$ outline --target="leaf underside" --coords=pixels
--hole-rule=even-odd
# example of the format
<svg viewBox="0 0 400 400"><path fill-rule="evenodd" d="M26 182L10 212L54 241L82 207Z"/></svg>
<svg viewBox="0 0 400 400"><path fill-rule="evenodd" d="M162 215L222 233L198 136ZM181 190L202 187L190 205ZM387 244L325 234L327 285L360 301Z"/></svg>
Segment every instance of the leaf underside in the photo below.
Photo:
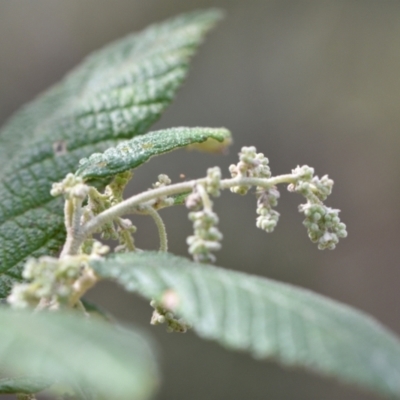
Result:
<svg viewBox="0 0 400 400"><path fill-rule="evenodd" d="M152 157L183 147L196 143L202 143L208 140L218 141L219 142L229 141L230 137L230 132L223 128L203 128L197 127L193 128L179 127L150 132L145 135L137 136L130 140L121 143L115 147L108 149L103 153L97 153L93 154L88 158L80 161L81 166L75 174L89 181L94 178L101 178L113 176L117 174L137 167L149 160Z"/></svg>
<svg viewBox="0 0 400 400"><path fill-rule="evenodd" d="M0 312L0 365L3 374L18 375L23 377L0 380L0 393L30 393L42 390L51 382L78 389L80 398L90 398L94 393L102 398L135 399L141 400L148 399L156 390L158 382L158 375L155 358L151 350L149 342L141 335L131 330L119 328L102 322L85 320L81 317L62 313L22 313L2 308ZM34 378L46 376L46 381L41 378Z"/></svg>
<svg viewBox="0 0 400 400"><path fill-rule="evenodd" d="M147 298L162 301L165 294L171 290L176 293L180 304L175 311L186 319L201 337L214 340L230 348L247 351L257 358L273 358L285 365L302 367L374 391L390 398L400 398L400 343L398 339L372 318L347 306L308 291L263 278L192 262L183 258L164 253L146 252L121 254L105 260L93 261L92 266L100 277L116 280L129 291L137 292Z"/></svg>
<svg viewBox="0 0 400 400"><path fill-rule="evenodd" d="M76 170L79 160L96 152L101 152L120 141L145 133L151 124L155 122L172 99L187 73L189 61L206 33L221 16L219 11L209 11L190 13L150 27L139 34L133 34L93 54L62 81L16 114L0 132L0 158L2 162L0 175L0 297L6 297L14 280L21 280L21 268L27 257L36 257L57 252L65 239L62 200L51 198L50 193L51 183L59 181L68 173Z"/></svg>

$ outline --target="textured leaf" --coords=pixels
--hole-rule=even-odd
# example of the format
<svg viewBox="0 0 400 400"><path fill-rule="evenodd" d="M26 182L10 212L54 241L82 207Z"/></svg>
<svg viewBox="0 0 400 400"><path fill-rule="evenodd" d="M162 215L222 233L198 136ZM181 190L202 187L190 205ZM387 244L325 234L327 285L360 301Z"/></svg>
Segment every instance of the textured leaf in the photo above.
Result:
<svg viewBox="0 0 400 400"><path fill-rule="evenodd" d="M390 398L400 398L400 341L375 320L361 312L303 289L263 278L192 262L183 258L164 253L143 252L117 255L107 260L93 261L92 266L101 277L115 279L129 291L138 292L147 298L154 298L162 303L172 291L176 293L178 306L175 310L187 320L201 337L214 340L233 349L246 350L258 358L273 358L286 365L303 367L377 392Z"/></svg>
<svg viewBox="0 0 400 400"><path fill-rule="evenodd" d="M2 164L0 171L0 297L6 296L13 281L20 278L21 265L28 256L36 257L46 254L55 254L64 240L64 234L61 199L53 199L49 193L52 183L60 180L68 173L76 170L79 160L95 152L101 152L120 141L144 133L168 105L186 75L189 61L205 34L221 16L219 12L212 10L187 14L158 25L154 25L139 34L131 35L95 53L61 83L16 114L0 133L0 153Z"/></svg>
<svg viewBox="0 0 400 400"><path fill-rule="evenodd" d="M98 392L104 398L127 399L147 399L155 392L158 379L154 356L147 341L144 337L133 331L120 328L98 321L90 321L73 315L58 313L21 313L2 308L0 312L0 367L2 371L14 375L33 376L41 376L51 381L69 384L75 387L88 388L86 392Z"/></svg>
<svg viewBox="0 0 400 400"><path fill-rule="evenodd" d="M0 394L26 393L26 394L39 392L45 389L52 384L47 380L42 377L17 377L15 378L8 378L0 379Z"/></svg>
<svg viewBox="0 0 400 400"><path fill-rule="evenodd" d="M121 143L115 147L107 149L104 153L96 153L87 158L80 161L81 166L75 174L87 180L112 176L137 167L150 159L153 156L159 155L170 151L196 143L202 143L209 140L221 143L230 141L230 132L223 128L194 128L180 127L150 132L145 135L138 136L128 141Z"/></svg>

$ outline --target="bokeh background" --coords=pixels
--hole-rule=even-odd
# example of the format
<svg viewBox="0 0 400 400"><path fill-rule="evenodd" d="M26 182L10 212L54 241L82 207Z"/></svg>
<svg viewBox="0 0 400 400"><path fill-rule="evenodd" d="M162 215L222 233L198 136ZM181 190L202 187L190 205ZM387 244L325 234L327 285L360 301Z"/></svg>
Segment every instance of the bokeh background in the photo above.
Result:
<svg viewBox="0 0 400 400"><path fill-rule="evenodd" d="M399 295L400 271L399 227L400 111L400 1L283 0L214 1L200 0L0 0L0 122L4 123L19 107L58 80L90 52L117 38L184 11L215 6L226 9L226 19L210 34L193 63L190 75L175 101L155 127L188 126L225 126L232 130L235 140L229 155L220 157L181 151L152 160L138 171L130 189L132 193L149 187L159 173L167 173L177 182L180 172L191 178L202 176L208 166L219 165L226 171L242 145L254 145L268 156L274 174L285 173L299 164L310 164L321 175L328 173L336 182L328 205L342 209L342 218L348 224L349 237L341 242L336 250L321 252L308 240L297 206L302 198L283 190L279 207L282 216L276 232L270 236L255 227L255 198L225 194L216 203L224 236L224 248L218 255L218 264L305 287L356 307L373 315L400 335ZM158 344L164 381L157 400L281 399L340 399L358 400L377 399L373 395L292 369L284 369L271 362L256 362L246 355L228 352L213 343L200 341L194 334L166 334L164 327L148 326L151 310L148 303L111 284L101 284L89 296L123 321L137 325L151 334ZM170 251L186 255L185 237L192 232L186 210L182 209L163 211L170 236ZM139 216L134 222L138 227L137 244L144 249L156 246L156 232L151 221Z"/></svg>

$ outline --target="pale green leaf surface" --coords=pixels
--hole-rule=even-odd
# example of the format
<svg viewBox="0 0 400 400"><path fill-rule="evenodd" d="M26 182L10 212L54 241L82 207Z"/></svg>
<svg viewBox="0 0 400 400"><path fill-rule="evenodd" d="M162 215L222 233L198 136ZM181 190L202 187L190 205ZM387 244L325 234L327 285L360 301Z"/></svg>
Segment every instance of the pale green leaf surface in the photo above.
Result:
<svg viewBox="0 0 400 400"><path fill-rule="evenodd" d="M115 147L109 148L103 153L96 153L87 158L80 161L80 167L75 174L89 181L94 178L100 178L112 176L125 171L136 168L154 156L196 143L202 143L208 140L213 140L219 142L227 141L231 136L229 130L222 128L203 128L197 127L193 128L183 127L173 128L150 132L145 135L137 136L130 140L121 143Z"/></svg>
<svg viewBox="0 0 400 400"><path fill-rule="evenodd" d="M155 359L149 343L143 336L134 331L120 328L98 321L92 321L74 315L59 313L22 313L2 308L0 312L0 367L2 371L12 375L35 376L42 376L51 381L88 389L84 392L96 391L101 394L101 398L148 400L157 388L158 376Z"/></svg>
<svg viewBox="0 0 400 400"><path fill-rule="evenodd" d="M246 350L258 358L273 358L285 365L302 367L376 392L391 398L400 398L400 341L379 323L367 315L352 308L306 290L263 278L192 262L187 259L164 253L144 252L117 255L105 260L93 261L92 266L100 277L114 279L130 291L137 292L150 299L161 301L167 290L173 290L178 296L179 304L176 311L186 319L201 337L214 340L233 349Z"/></svg>
<svg viewBox="0 0 400 400"><path fill-rule="evenodd" d="M76 170L79 160L95 152L101 152L122 140L145 133L171 101L187 72L189 61L205 34L220 17L220 12L212 10L187 14L148 28L141 33L131 35L93 54L61 83L16 114L0 133L0 146L2 165L0 172L0 297L6 296L13 281L20 278L21 267L28 256L39 256L45 254L55 254L64 240L62 199L53 199L50 195L51 184L61 180L68 173Z"/></svg>

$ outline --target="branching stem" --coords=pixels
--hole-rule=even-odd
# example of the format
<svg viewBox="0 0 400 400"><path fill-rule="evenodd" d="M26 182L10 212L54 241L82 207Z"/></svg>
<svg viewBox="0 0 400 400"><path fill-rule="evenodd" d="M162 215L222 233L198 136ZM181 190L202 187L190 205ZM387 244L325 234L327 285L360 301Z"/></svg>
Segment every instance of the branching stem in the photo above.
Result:
<svg viewBox="0 0 400 400"><path fill-rule="evenodd" d="M203 185L200 184L196 186L199 195L200 195L204 209L207 210L211 211L212 209L212 202L206 190Z"/></svg>
<svg viewBox="0 0 400 400"><path fill-rule="evenodd" d="M138 206L151 206L158 198L187 192L193 189L194 185L204 185L206 182L206 177L201 179L193 180L160 187L146 191L131 197L113 206L99 214L82 226L80 227L79 231L73 232L72 237L68 236L64 247L61 256L77 254L82 243L85 239L100 229L103 224L114 220L133 211L137 211ZM294 183L297 179L291 174L286 174L270 178L259 178L237 177L229 179L221 180L221 189L228 189L235 186L258 186L268 188L281 183Z"/></svg>

